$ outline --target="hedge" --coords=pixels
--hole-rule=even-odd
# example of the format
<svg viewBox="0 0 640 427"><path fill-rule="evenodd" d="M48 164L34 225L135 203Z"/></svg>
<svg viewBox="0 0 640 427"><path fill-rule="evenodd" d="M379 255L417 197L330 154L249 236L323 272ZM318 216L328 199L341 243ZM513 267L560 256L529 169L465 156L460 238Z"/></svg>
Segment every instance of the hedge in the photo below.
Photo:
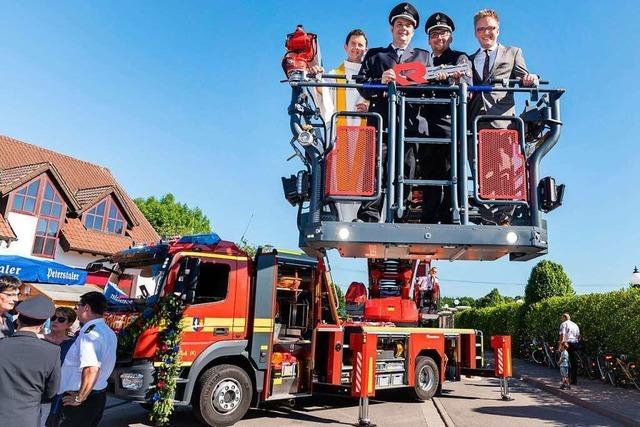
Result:
<svg viewBox="0 0 640 427"><path fill-rule="evenodd" d="M515 351L518 347L521 339L527 339L533 337L542 337L550 343L557 343L561 313L568 312L572 320L579 325L589 353L595 354L600 344L605 351L629 354L636 360L640 360L640 289L626 289L620 291L563 297L554 297L546 299L531 306L515 303L504 304L494 307L466 310L456 314L456 326L483 330L485 346L489 346L489 336L499 334L508 334L512 336L512 346Z"/></svg>

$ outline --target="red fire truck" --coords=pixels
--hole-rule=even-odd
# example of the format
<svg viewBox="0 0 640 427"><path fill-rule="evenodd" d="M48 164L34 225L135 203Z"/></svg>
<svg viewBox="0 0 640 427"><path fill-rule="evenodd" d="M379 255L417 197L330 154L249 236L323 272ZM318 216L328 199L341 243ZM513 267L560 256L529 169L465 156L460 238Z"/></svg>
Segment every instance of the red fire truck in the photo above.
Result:
<svg viewBox="0 0 640 427"><path fill-rule="evenodd" d="M214 234L205 236L190 236L170 245L162 244L126 250L90 266L92 270L110 265L113 282L127 268L154 269L158 280L155 294L139 302L136 310L109 313L109 323L121 328L157 298L172 293L180 294L185 304L180 361L181 367L175 398L175 405L192 405L196 416L204 423L214 426L230 425L241 419L250 407L258 406L264 402L308 396L317 391L350 395L366 399L380 389L405 388L418 400L429 399L438 391L446 378L454 380L462 374L479 368L478 335L475 330L399 327L389 323L341 322L338 317L335 298L323 260L288 251L261 248L254 258ZM132 353L120 357L111 378L111 389L117 398L149 403L154 391L154 359L158 343L158 329L152 328L141 333Z"/></svg>

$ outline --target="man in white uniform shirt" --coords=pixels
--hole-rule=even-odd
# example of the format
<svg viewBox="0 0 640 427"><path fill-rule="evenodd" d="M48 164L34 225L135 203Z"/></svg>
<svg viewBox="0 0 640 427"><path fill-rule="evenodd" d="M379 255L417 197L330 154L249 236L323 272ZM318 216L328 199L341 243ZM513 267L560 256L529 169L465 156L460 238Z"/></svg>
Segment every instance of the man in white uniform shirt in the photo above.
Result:
<svg viewBox="0 0 640 427"><path fill-rule="evenodd" d="M570 369L569 370L569 382L573 385L577 384L577 368L576 353L580 337L580 331L577 324L570 320L570 315L567 313L563 313L561 317L562 322L559 331L559 342L567 344L568 348Z"/></svg>
<svg viewBox="0 0 640 427"><path fill-rule="evenodd" d="M79 322L83 325L76 340L67 353L61 369L61 379L59 394L63 394L60 427L85 426L97 426L101 420L106 400L106 393L107 381L113 370L116 359L117 339L115 334L105 323L103 317L107 307L107 301L102 293L94 291L82 295L76 307Z"/></svg>

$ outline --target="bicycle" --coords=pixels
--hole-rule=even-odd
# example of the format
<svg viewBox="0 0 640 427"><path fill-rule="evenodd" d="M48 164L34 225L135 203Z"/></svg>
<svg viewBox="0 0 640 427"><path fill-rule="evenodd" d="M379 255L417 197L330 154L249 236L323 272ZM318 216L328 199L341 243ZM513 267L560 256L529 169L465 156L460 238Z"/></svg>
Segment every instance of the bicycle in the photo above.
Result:
<svg viewBox="0 0 640 427"><path fill-rule="evenodd" d="M614 374L616 381L616 385L619 385L629 387L634 387L640 391L640 378L637 371L637 365L633 362L627 361L628 357L624 354L620 354L619 358L614 356L613 366Z"/></svg>
<svg viewBox="0 0 640 427"><path fill-rule="evenodd" d="M597 368L600 375L601 380L606 383L608 382L615 386L616 384L616 379L614 369L614 355L610 353L604 353L599 345L598 351L598 355L596 359Z"/></svg>

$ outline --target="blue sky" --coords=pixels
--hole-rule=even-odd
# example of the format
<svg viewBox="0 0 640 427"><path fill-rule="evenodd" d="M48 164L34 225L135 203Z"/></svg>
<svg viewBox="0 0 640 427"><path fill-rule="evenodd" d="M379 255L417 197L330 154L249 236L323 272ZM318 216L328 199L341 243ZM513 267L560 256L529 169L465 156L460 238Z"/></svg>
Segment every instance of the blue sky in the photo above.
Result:
<svg viewBox="0 0 640 427"><path fill-rule="evenodd" d="M0 133L109 167L132 197L174 193L178 200L203 208L214 228L226 240L238 240L253 213L247 236L250 242L293 248L297 247L296 213L281 196L280 177L297 171L300 163L284 161L290 155L287 109L289 89L278 82L283 76L280 66L284 37L299 23L319 35L325 66L333 67L343 59L342 43L347 32L357 26L367 31L371 47L390 43L387 14L396 1L313 2L125 1L4 2L0 8L0 79L4 102L0 102ZM444 11L457 23L453 47L472 53L476 48L472 23L473 12L485 7L495 7L501 15L501 43L522 47L530 70L569 92L563 98L564 131L558 145L543 162L543 172L566 184L565 206L549 214L550 258L564 265L579 293L616 289L628 282L634 265L640 263L638 216L640 179L637 135L640 63L637 22L640 6L633 1L603 2L428 1L415 3L424 21L432 12ZM505 295L519 295L535 262L514 263L504 262L438 262L444 295L485 295L495 286ZM365 278L365 262L332 256L334 278L343 285ZM426 38L422 27L413 39L413 46L426 47Z"/></svg>

